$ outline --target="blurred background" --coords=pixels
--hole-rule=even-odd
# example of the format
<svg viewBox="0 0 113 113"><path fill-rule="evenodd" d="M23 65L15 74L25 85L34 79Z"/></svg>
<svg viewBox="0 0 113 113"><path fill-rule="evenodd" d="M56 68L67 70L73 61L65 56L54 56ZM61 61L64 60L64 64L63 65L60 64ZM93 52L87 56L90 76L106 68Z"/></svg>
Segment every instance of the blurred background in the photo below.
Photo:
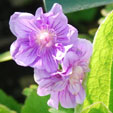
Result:
<svg viewBox="0 0 113 113"><path fill-rule="evenodd" d="M28 67L22 67L17 65L13 60L10 60L6 62L1 62L0 60L0 88L4 90L7 94L12 96L17 100L22 103L23 103L25 98L22 94L22 90L26 87L27 87L31 84L35 84L34 80L33 79L33 69ZM0 55L5 52L8 51L9 51L11 43L16 39L10 31L9 26L9 19L11 15L15 12L28 12L34 14L37 8L39 7L43 7L43 3L42 0L0 0ZM86 38L90 40L91 41L93 41L94 35L99 25L107 15L113 8L113 4L108 4L110 5L103 6L96 8L87 9L82 11L75 12L67 14L65 15L67 16L69 20L69 24L71 24L77 28L79 32L79 37L82 38Z"/></svg>

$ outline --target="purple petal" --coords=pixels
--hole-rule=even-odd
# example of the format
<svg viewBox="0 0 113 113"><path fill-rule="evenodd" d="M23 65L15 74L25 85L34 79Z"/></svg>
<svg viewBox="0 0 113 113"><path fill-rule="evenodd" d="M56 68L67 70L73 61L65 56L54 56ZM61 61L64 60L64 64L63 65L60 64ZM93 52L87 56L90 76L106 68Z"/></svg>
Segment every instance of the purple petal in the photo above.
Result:
<svg viewBox="0 0 113 113"><path fill-rule="evenodd" d="M59 95L60 101L61 106L65 108L74 108L76 105L75 100L75 96L71 94L68 90L64 89L66 90L61 91Z"/></svg>
<svg viewBox="0 0 113 113"><path fill-rule="evenodd" d="M10 29L15 36L19 38L27 38L30 32L32 32L34 30L35 31L37 29L35 25L34 24L34 16L32 14L28 13L15 12L11 17L9 22L10 28Z"/></svg>
<svg viewBox="0 0 113 113"><path fill-rule="evenodd" d="M82 104L84 102L86 95L86 94L82 86L81 87L79 92L76 96L76 103L78 104Z"/></svg>
<svg viewBox="0 0 113 113"><path fill-rule="evenodd" d="M36 51L37 53L37 48L31 48L29 47L29 43L27 39L17 39L11 46L10 51L13 58L16 62L18 65L27 66L33 66L36 59L38 62L39 58L38 56L37 58Z"/></svg>
<svg viewBox="0 0 113 113"><path fill-rule="evenodd" d="M68 89L70 92L71 93L74 95L76 95L80 90L80 84L79 83L73 84L70 83L68 87Z"/></svg>
<svg viewBox="0 0 113 113"><path fill-rule="evenodd" d="M42 62L43 60L42 64L43 62L42 67L43 65L45 69L49 72L56 72L58 68L58 63L53 55L51 51L47 51L45 55L42 56Z"/></svg>
<svg viewBox="0 0 113 113"><path fill-rule="evenodd" d="M71 25L69 25L69 32L68 36L70 40L70 44L76 44L76 42L78 39L78 30L74 27Z"/></svg>
<svg viewBox="0 0 113 113"><path fill-rule="evenodd" d="M49 91L48 88L41 88L39 85L37 92L38 95L41 96L45 96L51 93L50 89Z"/></svg>
<svg viewBox="0 0 113 113"><path fill-rule="evenodd" d="M43 69L39 69L35 68L34 71L34 78L36 82L37 82L45 78L51 77L50 76L50 74L46 71Z"/></svg>
<svg viewBox="0 0 113 113"><path fill-rule="evenodd" d="M57 48L56 57L57 60L62 60L67 52L72 46L73 45L64 46L60 44L57 44L56 47Z"/></svg>
<svg viewBox="0 0 113 113"><path fill-rule="evenodd" d="M85 39L78 39L78 40L77 44L72 48L74 48L76 53L80 58L81 61L89 61L90 58L92 54L92 46L91 42Z"/></svg>
<svg viewBox="0 0 113 113"><path fill-rule="evenodd" d="M50 11L50 12L54 14L54 15L58 13L62 13L62 6L60 4L56 3L55 3Z"/></svg>
<svg viewBox="0 0 113 113"><path fill-rule="evenodd" d="M67 81L65 80L61 80L57 82L52 86L52 90L55 91L63 91L61 90L65 89L66 85L67 85Z"/></svg>
<svg viewBox="0 0 113 113"><path fill-rule="evenodd" d="M52 92L51 95L50 99L48 101L48 105L54 108L58 109L59 100L58 97L58 92Z"/></svg>
<svg viewBox="0 0 113 113"><path fill-rule="evenodd" d="M68 51L70 52L67 52L63 60L63 62L62 66L65 72L70 66L72 67L74 63L74 62L78 60L78 56L72 51Z"/></svg>
<svg viewBox="0 0 113 113"><path fill-rule="evenodd" d="M35 17L37 17L37 18L41 16L43 13L43 11L41 7L37 9L35 13Z"/></svg>

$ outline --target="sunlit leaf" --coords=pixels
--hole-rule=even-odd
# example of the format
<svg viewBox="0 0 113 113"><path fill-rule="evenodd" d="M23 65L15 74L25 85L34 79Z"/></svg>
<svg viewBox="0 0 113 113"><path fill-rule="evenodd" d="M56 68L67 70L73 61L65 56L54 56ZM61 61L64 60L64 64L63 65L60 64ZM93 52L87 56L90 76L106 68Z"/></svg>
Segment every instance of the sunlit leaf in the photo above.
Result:
<svg viewBox="0 0 113 113"><path fill-rule="evenodd" d="M92 104L96 102L101 102L109 109L113 112L113 61L112 63L113 59L113 12L111 12L107 17L103 23L100 26L95 36L93 46L93 54L91 59L90 68L91 70L88 76L87 85L87 95L86 99L84 103L84 108L87 107Z"/></svg>
<svg viewBox="0 0 113 113"><path fill-rule="evenodd" d="M5 106L0 104L0 113L16 113L16 111L13 111L8 108Z"/></svg>

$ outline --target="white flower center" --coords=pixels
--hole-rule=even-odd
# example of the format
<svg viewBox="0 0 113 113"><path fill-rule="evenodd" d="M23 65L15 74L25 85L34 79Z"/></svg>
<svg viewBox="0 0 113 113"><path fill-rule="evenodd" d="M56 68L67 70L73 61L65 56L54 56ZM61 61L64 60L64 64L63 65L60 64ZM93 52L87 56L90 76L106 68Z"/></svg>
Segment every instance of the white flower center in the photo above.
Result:
<svg viewBox="0 0 113 113"><path fill-rule="evenodd" d="M79 81L80 81L81 78L82 80L83 74L84 76L83 69L81 66L77 66L73 68L72 73L70 76L70 79L69 80L71 84L75 84Z"/></svg>
<svg viewBox="0 0 113 113"><path fill-rule="evenodd" d="M47 30L44 30L40 31L40 32L36 37L36 42L38 43L41 48L46 47L51 47L53 44L55 39L54 39L56 35L55 34L54 32L51 32Z"/></svg>

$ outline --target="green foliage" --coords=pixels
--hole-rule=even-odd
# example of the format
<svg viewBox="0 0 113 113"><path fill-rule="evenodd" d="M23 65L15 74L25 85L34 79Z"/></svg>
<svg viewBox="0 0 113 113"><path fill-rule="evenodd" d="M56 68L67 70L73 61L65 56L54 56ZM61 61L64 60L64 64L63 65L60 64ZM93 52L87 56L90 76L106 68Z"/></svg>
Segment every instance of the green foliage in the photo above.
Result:
<svg viewBox="0 0 113 113"><path fill-rule="evenodd" d="M29 90L28 88L23 91L23 92L27 97L24 105L22 111L22 113L50 113L48 111L49 107L47 105L48 96L42 97L37 95L37 91L35 90L37 90L37 86L33 86L35 85L31 86L30 86Z"/></svg>
<svg viewBox="0 0 113 113"><path fill-rule="evenodd" d="M74 113L74 109L67 109L63 108L60 106L58 110L54 109L55 108L50 108L49 111L51 113Z"/></svg>
<svg viewBox="0 0 113 113"><path fill-rule="evenodd" d="M113 9L113 4L108 4L110 5L106 5L105 8L104 7L101 11L102 16L98 21L99 24L101 24L105 18Z"/></svg>
<svg viewBox="0 0 113 113"><path fill-rule="evenodd" d="M66 15L68 18L68 19L71 23L75 23L75 25L79 22L85 22L83 21L88 22L92 22L90 21L94 20L96 14L98 10L96 9L98 8L90 8L92 9L88 9L79 11L66 14ZM88 16L87 17L87 15L88 15Z"/></svg>
<svg viewBox="0 0 113 113"><path fill-rule="evenodd" d="M1 90L0 91L0 104L2 104L6 106L12 110L18 111L16 112L19 113L20 113L21 109L21 105L16 102L12 97L8 96Z"/></svg>
<svg viewBox="0 0 113 113"><path fill-rule="evenodd" d="M64 13L68 13L76 11L90 8L99 6L111 3L113 2L113 0L43 0L45 5L46 10L49 11L51 8L54 2L55 3L60 3L63 7Z"/></svg>
<svg viewBox="0 0 113 113"><path fill-rule="evenodd" d="M0 104L0 113L16 113L16 112L11 110L5 106Z"/></svg>
<svg viewBox="0 0 113 113"><path fill-rule="evenodd" d="M12 58L9 51L8 51L6 52L5 52L1 54L0 55L0 62L4 62L12 59Z"/></svg>
<svg viewBox="0 0 113 113"><path fill-rule="evenodd" d="M80 113L111 113L106 107L103 103L99 102L96 103L89 106Z"/></svg>
<svg viewBox="0 0 113 113"><path fill-rule="evenodd" d="M113 12L111 12L105 20L100 26L98 30L94 39L93 48L93 53L90 64L90 68L91 70L88 76L87 83L87 95L86 99L84 103L84 107L82 108L85 108L92 104L97 102L101 102L109 109L113 112L113 66L113 46Z"/></svg>

